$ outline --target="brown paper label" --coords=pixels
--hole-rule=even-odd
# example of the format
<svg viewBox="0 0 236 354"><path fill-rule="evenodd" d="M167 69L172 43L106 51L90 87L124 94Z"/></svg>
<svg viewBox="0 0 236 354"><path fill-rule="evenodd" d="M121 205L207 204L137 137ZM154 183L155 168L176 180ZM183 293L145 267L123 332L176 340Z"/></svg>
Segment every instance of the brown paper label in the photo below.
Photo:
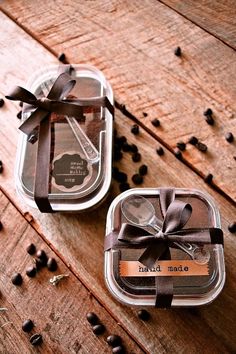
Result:
<svg viewBox="0 0 236 354"><path fill-rule="evenodd" d="M198 264L194 262L196 261L190 260L164 260L162 261L158 261L152 269L149 269L141 263L137 261L120 261L120 276L127 277L143 277L164 276L200 276L209 275L209 271L208 264Z"/></svg>

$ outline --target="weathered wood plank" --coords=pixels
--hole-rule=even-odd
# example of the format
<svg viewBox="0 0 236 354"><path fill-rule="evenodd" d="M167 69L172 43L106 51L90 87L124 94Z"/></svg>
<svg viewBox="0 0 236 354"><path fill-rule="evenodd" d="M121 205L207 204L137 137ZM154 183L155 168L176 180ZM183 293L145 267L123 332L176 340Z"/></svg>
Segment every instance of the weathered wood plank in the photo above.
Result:
<svg viewBox="0 0 236 354"><path fill-rule="evenodd" d="M226 132L232 131L236 137L236 84L236 52L166 6L154 0L136 1L97 1L80 3L73 1L62 1L42 3L9 0L2 2L1 8L42 43L56 53L64 52L71 63L89 62L103 70L113 86L117 100L122 103L149 129L153 131L156 138L173 150L179 140L187 141L191 135L196 135L200 140L208 145L208 151L205 155L192 146L188 146L184 156L190 166L202 176L212 173L217 186L236 201L236 189L235 180L236 170L234 157L236 153L235 144L226 143L224 136ZM214 110L215 126L208 126L204 119L203 111L210 106ZM178 58L172 53L178 44L184 52L182 58ZM161 128L154 128L150 122L154 118L160 119ZM145 110L149 114L145 119L142 114Z"/></svg>
<svg viewBox="0 0 236 354"><path fill-rule="evenodd" d="M8 311L0 314L0 326L8 321L13 323L0 328L0 352L5 354L22 353L35 353L35 349L29 344L29 336L21 330L22 322L29 318L36 324L31 334L40 332L43 337L43 344L38 348L37 353L103 353L110 353L111 349L106 342L107 336L112 333L116 333L120 335L129 353L143 353L136 343L130 339L125 332L118 324L48 246L14 206L13 206L0 190L0 219L5 227L1 230L0 245L1 262L0 267L0 287L1 291L0 306L8 309ZM53 257L57 260L59 269L53 273L44 268L38 272L35 278L28 278L24 271L33 264L33 257L26 253L26 248L32 241L38 249L44 249L48 256ZM98 338L94 335L89 324L86 319L86 314L90 311L95 312L106 327L106 332ZM11 277L15 272L20 272L23 277L23 285L19 287L12 286ZM51 285L48 280L56 274L68 274L69 276L56 286Z"/></svg>
<svg viewBox="0 0 236 354"><path fill-rule="evenodd" d="M199 26L206 30L235 49L236 49L236 4L235 0L218 1L212 0L202 0L198 1L190 0L186 1L178 0L161 0L162 3L164 3L177 11Z"/></svg>
<svg viewBox="0 0 236 354"><path fill-rule="evenodd" d="M235 343L235 314L234 310L236 293L235 273L232 268L236 246L234 237L227 232L227 224L235 218L235 210L229 202L206 186L199 177L194 175L190 170L168 152L161 158L155 154L156 141L143 131L137 138L129 133L130 121L118 112L116 120L119 132L126 135L130 141L138 144L143 155L143 161L149 165L149 174L145 178L145 186L162 186L167 185L198 188L208 191L215 198L221 209L223 226L226 237L225 248L228 280L224 292L210 307L193 310L177 310L164 311L151 309L152 320L144 325L141 321L137 319L136 311L118 303L112 298L106 289L103 278L103 247L105 219L109 201L102 206L98 210L80 215L68 215L62 214L44 215L34 210L30 210L35 220L34 224L43 234L46 239L77 275L80 279L109 311L134 338L150 353L165 353L169 352L198 353L200 348L207 353L231 352L236 350ZM1 22L6 30L1 40L1 48L0 59L3 64L0 68L0 73L3 78L0 84L0 94L4 93L9 86L24 79L35 70L37 63L31 60L31 56L40 57L42 66L55 61L52 55L34 41L5 16L1 15ZM0 151L4 164L4 174L0 176L1 185L23 212L30 211L23 201L18 200L14 192L13 169L16 149L17 131L16 106L8 101L0 111L1 130ZM129 173L137 169L138 165L132 162L130 156L126 154L119 166ZM117 186L114 186L114 191L109 198L112 199L117 192ZM14 47L14 52L9 48L7 43ZM12 137L11 142L8 137Z"/></svg>

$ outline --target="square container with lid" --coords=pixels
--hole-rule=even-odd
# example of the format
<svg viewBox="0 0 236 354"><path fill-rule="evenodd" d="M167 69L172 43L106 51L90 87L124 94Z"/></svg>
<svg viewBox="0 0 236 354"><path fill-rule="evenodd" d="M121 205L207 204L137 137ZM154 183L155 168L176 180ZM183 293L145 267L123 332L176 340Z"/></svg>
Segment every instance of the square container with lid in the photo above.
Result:
<svg viewBox="0 0 236 354"><path fill-rule="evenodd" d="M174 208L168 207L166 212L172 213L173 217L169 216L165 223L173 223L173 218L178 219L175 207L183 206L182 214L187 213L186 224L180 225L181 231L171 233L180 235L179 239L175 237L174 242L169 242L170 257L159 258L151 268L144 265L140 260L149 244L141 244L147 235L161 237L164 243L166 235L159 231L164 227L160 198L161 189L149 188L136 188L125 192L116 197L109 209L107 216L105 244L105 280L109 290L115 298L126 305L137 306L147 306L168 307L170 306L158 306L157 297L157 289L162 290L168 294L167 282L172 285L170 307L185 307L205 305L213 301L220 294L225 282L225 271L223 245L223 235L221 228L219 211L211 197L207 194L197 190L187 189L171 189L176 203ZM182 243L181 234L188 234L188 242ZM203 243L196 242L196 234L202 239ZM159 243L152 243L153 247L159 247ZM207 241L210 234L212 243ZM119 240L121 235L124 240Z"/></svg>
<svg viewBox="0 0 236 354"><path fill-rule="evenodd" d="M62 114L52 112L50 117L51 131L51 139L49 173L48 200L53 211L84 211L99 204L107 194L111 183L112 151L113 113L105 107L97 105L83 108L83 120ZM35 169L38 145L38 127L30 137L21 132L20 134L15 175L16 181L16 188L20 195L30 206L37 207L34 198ZM68 96L61 98L75 103L77 99L98 99L106 96L113 108L113 93L110 85L106 80L102 72L90 65L72 65L70 72L71 78L76 81L75 85ZM28 82L26 88L38 99L46 97L59 74L57 65L38 71ZM22 121L27 120L32 112L25 103L22 112Z"/></svg>

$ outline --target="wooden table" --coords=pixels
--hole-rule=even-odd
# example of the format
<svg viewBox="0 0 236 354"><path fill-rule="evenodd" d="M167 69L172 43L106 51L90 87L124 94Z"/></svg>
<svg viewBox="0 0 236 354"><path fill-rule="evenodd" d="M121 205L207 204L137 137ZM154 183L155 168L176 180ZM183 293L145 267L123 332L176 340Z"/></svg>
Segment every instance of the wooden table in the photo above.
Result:
<svg viewBox="0 0 236 354"><path fill-rule="evenodd" d="M137 318L137 310L122 305L112 298L105 286L103 276L103 247L105 220L109 204L119 192L118 185L114 182L109 199L102 207L93 212L77 215L54 214L46 215L30 208L17 198L15 191L13 174L19 123L15 116L19 108L17 103L7 101L0 111L1 128L0 157L5 167L0 177L0 216L3 226L0 236L0 307L5 307L9 310L0 314L0 332L0 353L111 353L106 341L107 334L115 333L121 336L128 353L236 353L236 274L235 270L236 236L228 231L228 224L236 220L235 206L236 196L236 144L226 142L224 134L231 131L236 136L236 53L235 0L217 1L156 0L52 1L2 0L0 17L1 25L0 48L0 98L4 96L14 84L23 84L39 67L58 62L57 55L64 52L69 63L91 63L103 71L112 85L119 107L116 111L116 125L119 135L126 135L130 142L137 144L142 154L142 161L148 165L149 171L142 186L169 186L198 188L211 194L220 208L225 239L225 255L227 274L227 282L221 295L208 307L192 309L150 310L151 318L147 323ZM24 249L31 241L58 260L59 271L70 275L55 288L48 281L51 275L43 269L34 280L24 278L23 286L19 289L11 285L11 274L16 271L23 272L32 261ZM187 141L193 134L209 147L205 154L188 144L180 162L173 153L178 141ZM36 325L34 332L41 332L44 340L42 345L36 349L29 344L29 336L21 331L21 323L28 318L32 318ZM106 334L96 337L85 318L88 311L95 311L106 328ZM116 165L130 176L140 165L132 162L129 154L125 154L123 159ZM215 122L213 126L206 124L203 113L206 108L212 108ZM137 136L130 134L130 127L135 121L141 126L141 133ZM205 184L204 179L209 173L213 174L212 185ZM165 154L160 157L155 153L158 146L164 147ZM156 129L150 121L157 117L162 124ZM174 48L181 46L183 56L174 56ZM126 110L120 109L125 104Z"/></svg>

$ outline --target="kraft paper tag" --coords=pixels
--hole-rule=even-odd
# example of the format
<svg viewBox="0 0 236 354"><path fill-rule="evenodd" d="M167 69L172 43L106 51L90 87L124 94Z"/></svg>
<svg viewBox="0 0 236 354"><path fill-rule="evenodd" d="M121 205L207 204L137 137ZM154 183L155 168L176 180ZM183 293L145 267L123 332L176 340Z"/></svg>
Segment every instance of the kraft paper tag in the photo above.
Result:
<svg viewBox="0 0 236 354"><path fill-rule="evenodd" d="M137 261L120 261L120 276L125 277L143 277L166 276L200 276L209 275L209 271L208 264L198 264L192 260L164 260L162 261L158 261L152 269L149 269L141 263Z"/></svg>

